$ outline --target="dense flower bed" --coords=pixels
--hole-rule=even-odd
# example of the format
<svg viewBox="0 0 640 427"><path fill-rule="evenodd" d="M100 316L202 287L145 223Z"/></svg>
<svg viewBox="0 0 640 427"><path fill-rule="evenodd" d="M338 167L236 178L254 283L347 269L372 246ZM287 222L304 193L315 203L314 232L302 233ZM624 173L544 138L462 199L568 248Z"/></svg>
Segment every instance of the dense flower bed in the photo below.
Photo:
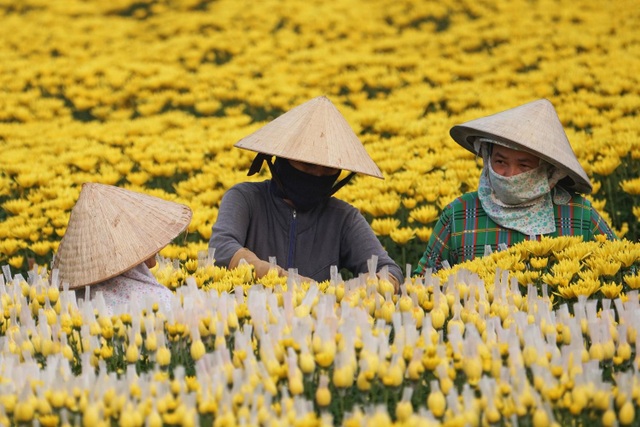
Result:
<svg viewBox="0 0 640 427"><path fill-rule="evenodd" d="M617 425L639 424L640 391L637 352L640 191L640 75L640 11L636 1L546 0L457 1L361 0L322 1L94 0L0 0L0 265L4 265L0 294L0 424L5 425L277 425ZM416 264L441 210L453 197L477 186L480 168L473 156L453 143L447 132L452 125L546 96L554 103L578 157L594 184L593 203L626 241L583 243L566 238L523 244L424 278L407 279L400 295L390 295L390 283L372 276L310 284L268 276L258 284L247 266L231 271L213 266L206 246L221 197L230 186L245 179L252 155L231 145L286 110L318 95L327 95L343 113L385 175L385 181L360 176L337 194L360 209L398 264ZM166 258L153 273L176 294L171 313L149 305L134 305L123 315L106 317L99 301L88 305L49 284L49 263L63 234L82 182L113 184L188 204L195 213L187 234L161 252Z"/></svg>
<svg viewBox="0 0 640 427"><path fill-rule="evenodd" d="M107 316L100 298L86 304L73 293L50 285L44 272L33 271L27 282L5 267L0 293L4 313L0 320L0 421L2 425L38 422L42 425L174 425L361 425L534 425L636 425L640 420L640 385L637 348L640 314L638 303L640 245L627 242L584 242L563 238L526 243L434 276L406 280L399 295L391 295L392 283L371 273L344 282L337 273L331 281L315 284L280 278L274 272L257 283L248 264L231 271L213 266L206 253L196 262L179 263L164 259L154 271L161 281L176 290L171 312L151 303L135 302L121 315ZM567 284L537 284L517 280L522 270L517 264L534 265L533 271L567 279ZM562 293L561 287L581 288L586 280L600 282L600 292ZM566 263L581 254L580 270L566 275ZM613 294L603 289L610 284L620 287Z"/></svg>

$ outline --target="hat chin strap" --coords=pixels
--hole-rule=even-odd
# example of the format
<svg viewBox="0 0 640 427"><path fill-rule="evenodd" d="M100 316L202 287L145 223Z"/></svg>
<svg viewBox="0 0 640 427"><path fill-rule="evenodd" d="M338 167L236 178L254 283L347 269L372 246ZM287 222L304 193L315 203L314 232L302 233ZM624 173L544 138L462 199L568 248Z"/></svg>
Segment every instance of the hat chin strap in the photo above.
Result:
<svg viewBox="0 0 640 427"><path fill-rule="evenodd" d="M334 194L340 189L346 185L355 175L356 173L351 171L348 176L347 176L343 179L335 184L332 188L332 190L330 194L330 196Z"/></svg>
<svg viewBox="0 0 640 427"><path fill-rule="evenodd" d="M257 154L253 161L248 171L247 176L251 176L259 172L261 168L264 161L266 161L270 165L270 169L271 169L270 160L272 156L262 153L257 153Z"/></svg>

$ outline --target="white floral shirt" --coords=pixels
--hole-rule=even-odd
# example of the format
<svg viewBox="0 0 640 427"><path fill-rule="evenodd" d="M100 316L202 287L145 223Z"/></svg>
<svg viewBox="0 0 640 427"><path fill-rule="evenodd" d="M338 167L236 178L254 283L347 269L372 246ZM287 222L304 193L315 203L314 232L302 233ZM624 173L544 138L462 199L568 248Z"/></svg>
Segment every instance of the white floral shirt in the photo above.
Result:
<svg viewBox="0 0 640 427"><path fill-rule="evenodd" d="M117 276L97 284L91 285L90 290L90 297L93 301L98 292L102 292L106 307L109 315L119 314L126 311L132 301L136 301L142 306L146 306L146 301L156 302L167 311L171 309L171 301L173 294L171 290L159 283L145 264L142 263Z"/></svg>

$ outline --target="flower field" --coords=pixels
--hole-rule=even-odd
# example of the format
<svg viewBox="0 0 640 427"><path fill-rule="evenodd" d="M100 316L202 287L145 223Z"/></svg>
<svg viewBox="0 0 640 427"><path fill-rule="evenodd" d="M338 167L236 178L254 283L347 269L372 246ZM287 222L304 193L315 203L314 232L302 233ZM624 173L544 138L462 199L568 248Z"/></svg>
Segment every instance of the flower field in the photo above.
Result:
<svg viewBox="0 0 640 427"><path fill-rule="evenodd" d="M5 425L382 425L631 425L640 423L640 379L636 357L640 215L640 11L635 0L364 1L96 0L0 0L0 265L4 266L4 283L0 285L0 424ZM562 238L519 246L429 277L407 279L401 295L389 295L387 281L364 277L312 284L269 277L258 285L245 267L230 271L212 266L207 244L222 194L239 181L268 179L268 173L246 177L253 154L232 147L236 141L291 108L319 95L327 95L348 120L386 177L384 181L360 175L336 195L359 208L398 265L417 264L441 209L460 193L477 188L481 165L447 135L452 125L545 97L555 105L575 152L595 187L590 199L623 240L619 242L581 242ZM162 251L165 260L153 273L177 293L171 313L141 305L109 319L98 302L78 304L72 294L48 285L48 269L83 181L117 185L184 203L195 212L187 233Z"/></svg>

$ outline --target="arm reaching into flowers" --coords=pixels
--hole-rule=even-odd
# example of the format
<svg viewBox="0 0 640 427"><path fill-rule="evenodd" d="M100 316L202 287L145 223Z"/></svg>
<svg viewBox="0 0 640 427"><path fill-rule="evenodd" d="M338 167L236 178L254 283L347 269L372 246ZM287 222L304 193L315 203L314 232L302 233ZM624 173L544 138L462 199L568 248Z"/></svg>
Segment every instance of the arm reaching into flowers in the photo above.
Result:
<svg viewBox="0 0 640 427"><path fill-rule="evenodd" d="M268 270L266 260L275 257L281 273L295 267L300 274L318 281L330 280L332 266L349 269L355 275L368 272L367 261L374 255L378 256L380 268L388 267L390 275L397 284L402 280L402 271L390 258L364 219L354 207L332 196L358 172L383 179L382 173L369 156L360 141L341 114L327 98L320 96L296 107L239 141L235 145L258 153L249 169L248 176L259 172L265 161L271 173L271 180L238 184L229 190L221 202L217 221L213 228L209 246L215 249L217 264L233 267L243 257L253 263L259 275ZM342 170L351 172L343 177Z"/></svg>

